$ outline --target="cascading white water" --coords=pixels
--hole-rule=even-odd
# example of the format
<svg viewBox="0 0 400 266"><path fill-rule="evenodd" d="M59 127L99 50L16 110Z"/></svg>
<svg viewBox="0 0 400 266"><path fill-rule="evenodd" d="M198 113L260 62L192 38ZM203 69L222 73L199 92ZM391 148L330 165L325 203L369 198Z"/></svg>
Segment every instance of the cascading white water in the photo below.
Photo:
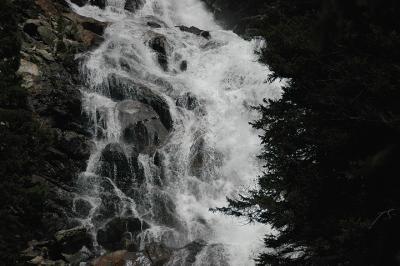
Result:
<svg viewBox="0 0 400 266"><path fill-rule="evenodd" d="M263 225L252 224L220 214L210 213L209 208L226 206L226 196L235 196L239 190L254 186L254 180L262 169L255 156L260 152L260 141L256 131L248 124L257 118L257 113L249 108L261 103L263 98L280 97L279 84L266 83L268 68L258 62L256 52L264 43L259 40L247 41L217 25L212 16L204 7L200 0L147 0L141 9L133 13L124 10L125 0L108 0L106 10L91 6L78 7L71 4L79 14L111 23L106 30L104 43L88 55L82 69L89 88L84 93L84 109L92 120L95 146L86 170L77 181L82 193L75 201L84 200L90 203L90 213L80 220L95 232L116 215L132 215L145 221L150 227L139 234L142 247L147 242L156 241L178 248L198 239L206 241L208 246L197 254L194 265L251 265L262 244L262 237L269 229ZM142 172L144 181L132 190L121 189L114 178L98 171L101 166L101 158L105 148L117 142L125 158L130 158L133 149L123 141L120 101L132 98L139 86L161 97L168 106L174 124L164 143L157 148L157 154L162 160L162 171L154 162L155 151L141 152L137 158L139 166L127 172ZM165 40L168 69L163 69L157 60L157 55L149 46L149 40L160 36ZM211 32L211 39L178 30L177 25L194 26ZM112 93L116 86L126 90L116 98ZM175 258L168 265L179 265L179 258ZM150 27L148 22L156 22L161 27ZM187 61L187 70L181 69L182 61Z"/></svg>

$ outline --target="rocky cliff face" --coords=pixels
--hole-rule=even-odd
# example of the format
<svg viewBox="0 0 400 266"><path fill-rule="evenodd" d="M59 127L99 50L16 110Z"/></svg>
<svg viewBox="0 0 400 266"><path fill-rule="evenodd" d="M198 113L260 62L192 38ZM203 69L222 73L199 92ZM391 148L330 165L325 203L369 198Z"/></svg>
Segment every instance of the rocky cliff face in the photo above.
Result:
<svg viewBox="0 0 400 266"><path fill-rule="evenodd" d="M66 238L83 243L88 242L88 236L82 231L64 233L60 231L71 227L67 214L72 205L71 201L74 190L71 185L76 175L84 169L91 150L91 133L87 131L86 120L81 111L81 90L82 82L78 74L79 59L78 54L83 54L101 42L105 24L73 13L65 1L38 0L34 1L19 0L11 2L7 1L1 4L1 25L0 29L1 43L0 55L1 59L1 99L0 118L1 124L0 137L1 175L1 200L4 204L1 208L1 213L4 218L1 224L1 258L6 265L22 264L33 259L38 264L41 256L52 247L50 256L57 259L61 256L60 251L66 251L64 247L72 244ZM31 240L29 249L24 252L22 258L17 255L27 244L27 240ZM40 242L33 239L44 240Z"/></svg>

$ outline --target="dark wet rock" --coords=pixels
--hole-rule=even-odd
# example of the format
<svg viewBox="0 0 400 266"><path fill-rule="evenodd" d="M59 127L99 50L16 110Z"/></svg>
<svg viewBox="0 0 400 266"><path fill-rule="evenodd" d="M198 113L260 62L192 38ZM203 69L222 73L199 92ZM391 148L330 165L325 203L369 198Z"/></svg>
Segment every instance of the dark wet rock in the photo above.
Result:
<svg viewBox="0 0 400 266"><path fill-rule="evenodd" d="M66 230L62 230L56 233L54 236L56 243L59 247L62 252L67 253L75 253L79 251L83 246L90 247L92 246L93 241L92 237L88 231L85 227L76 227Z"/></svg>
<svg viewBox="0 0 400 266"><path fill-rule="evenodd" d="M149 227L149 225L143 221L137 218L131 217L118 217L114 218L106 224L97 232L97 239L100 245L107 249L112 251L126 248L125 243L126 236L131 234L133 239L141 232Z"/></svg>
<svg viewBox="0 0 400 266"><path fill-rule="evenodd" d="M176 26L182 31L187 32L203 37L210 40L211 36L209 31L205 31L193 26L189 27L185 26Z"/></svg>
<svg viewBox="0 0 400 266"><path fill-rule="evenodd" d="M132 124L128 126L124 129L123 134L124 141L130 144L134 144L137 149L141 152L142 152L147 148L154 145L158 145L158 139L152 138L150 133L148 129L145 124L141 121L140 121L135 124ZM157 137L157 135L154 136Z"/></svg>
<svg viewBox="0 0 400 266"><path fill-rule="evenodd" d="M168 27L168 25L162 20L156 16L149 15L144 18L147 19L148 23L152 24L154 23L158 25L159 25L164 28Z"/></svg>
<svg viewBox="0 0 400 266"><path fill-rule="evenodd" d="M131 12L135 12L143 6L143 0L126 0L124 8L126 8L124 9Z"/></svg>
<svg viewBox="0 0 400 266"><path fill-rule="evenodd" d="M167 40L165 36L161 35L157 35L149 41L149 45L157 54L157 59L159 64L164 71L168 71L168 58L167 51L169 48Z"/></svg>
<svg viewBox="0 0 400 266"><path fill-rule="evenodd" d="M119 143L111 143L106 146L102 152L100 159L100 166L98 169L98 174L102 176L110 178L121 191L126 192L133 187L138 185L142 183L144 179L144 170L141 164L138 159L139 154L135 148L134 148L129 151L125 151ZM105 189L105 191L109 191L113 190L112 185L108 185ZM103 184L107 185L107 182Z"/></svg>
<svg viewBox="0 0 400 266"><path fill-rule="evenodd" d="M90 0L90 4L98 7L102 9L104 9L106 6L106 0Z"/></svg>
<svg viewBox="0 0 400 266"><path fill-rule="evenodd" d="M87 4L88 2L88 0L71 0L71 2L81 7Z"/></svg>
<svg viewBox="0 0 400 266"><path fill-rule="evenodd" d="M158 115L161 121L167 130L171 130L173 125L172 117L169 110L169 106L165 99L149 88L132 80L120 76L114 75L110 75L108 79L108 86L110 93L112 99L120 101L124 99L130 99L138 101L151 106Z"/></svg>
<svg viewBox="0 0 400 266"><path fill-rule="evenodd" d="M154 164L159 167L163 166L162 165L163 157L160 152L157 151L154 156Z"/></svg>
<svg viewBox="0 0 400 266"><path fill-rule="evenodd" d="M83 199L78 199L74 201L74 210L77 216L81 218L86 218L89 214L91 210L93 207L90 202L87 201Z"/></svg>
<svg viewBox="0 0 400 266"><path fill-rule="evenodd" d="M155 242L148 244L145 246L145 253L148 257L153 263L155 265L164 265L169 261L171 257L173 252L171 249L160 243L153 243Z"/></svg>
<svg viewBox="0 0 400 266"><path fill-rule="evenodd" d="M132 186L134 181L133 178L133 174L131 170L128 158L126 155L124 150L120 144L116 143L108 144L102 152L100 160L101 165L98 171L101 176L108 177L114 181L118 188L124 191Z"/></svg>
<svg viewBox="0 0 400 266"><path fill-rule="evenodd" d="M93 223L96 227L101 226L111 217L117 217L119 214L123 206L122 205L121 199L116 195L114 191L110 191L112 192L102 192L101 195L101 201L100 205L96 208L94 215L93 213L92 221Z"/></svg>
<svg viewBox="0 0 400 266"><path fill-rule="evenodd" d="M33 240L28 242L28 248L27 248L21 252L21 256L27 261L31 260L39 256L45 257L48 256L48 252L47 252L49 244L50 245L51 245L50 241L41 241Z"/></svg>
<svg viewBox="0 0 400 266"><path fill-rule="evenodd" d="M36 69L39 68L40 80L31 79L34 83L31 85L26 84L37 89L30 99L31 108L38 114L43 117L46 117L47 123L54 127L62 129L70 129L71 123L75 123L74 129L77 124L82 124L81 107L81 93L78 86L73 85L74 78L73 74L69 73L65 68L57 62L42 62L35 65L30 64L28 61L21 60L24 64L24 68L21 68L26 72L22 74L23 78L35 74Z"/></svg>
<svg viewBox="0 0 400 266"><path fill-rule="evenodd" d="M170 226L171 228L175 228L179 230L183 228L183 227L176 214L176 206L174 202L167 193L160 190L151 195L152 207L152 212L154 216L159 218L159 222L164 225Z"/></svg>
<svg viewBox="0 0 400 266"><path fill-rule="evenodd" d="M180 70L182 71L186 71L187 70L188 64L186 60L183 60L180 65Z"/></svg>
<svg viewBox="0 0 400 266"><path fill-rule="evenodd" d="M82 25L84 29L92 32L98 35L103 35L105 29L105 25L96 21L92 20L82 21Z"/></svg>
<svg viewBox="0 0 400 266"><path fill-rule="evenodd" d="M147 25L153 28L160 28L163 27L159 24L155 22L150 22L152 21L148 22L147 21Z"/></svg>
<svg viewBox="0 0 400 266"><path fill-rule="evenodd" d="M122 128L124 141L129 144L133 144L138 152L153 153L157 147L161 145L165 140L168 134L167 130L162 123L158 115L150 106L137 101L130 100L126 100L120 103L119 103L117 107L119 111L119 117Z"/></svg>
<svg viewBox="0 0 400 266"><path fill-rule="evenodd" d="M205 241L201 240L197 240L190 243L184 247L184 250L188 251L188 254L185 259L185 264L188 265L192 265L196 260L196 256L204 249L207 244Z"/></svg>
<svg viewBox="0 0 400 266"><path fill-rule="evenodd" d="M40 20L34 19L30 19L26 21L23 27L23 31L31 37L37 40L40 40L40 35L38 31L38 27L40 26Z"/></svg>
<svg viewBox="0 0 400 266"><path fill-rule="evenodd" d="M85 17L74 13L66 13L62 15L64 19L64 24L68 25L65 29L72 40L80 42L84 47L88 48L92 48L98 46L103 40L102 35L107 24L108 23L98 21L92 18Z"/></svg>
<svg viewBox="0 0 400 266"><path fill-rule="evenodd" d="M183 108L190 110L194 110L199 107L199 103L196 97L189 92L188 92L180 96L176 101L176 105Z"/></svg>
<svg viewBox="0 0 400 266"><path fill-rule="evenodd" d="M49 26L39 26L37 29L38 34L39 34L41 39L48 45L53 46L55 43L55 41L57 38L56 34L53 31Z"/></svg>
<svg viewBox="0 0 400 266"><path fill-rule="evenodd" d="M121 68L122 69L127 72L130 72L131 71L131 67L129 63L129 61L124 58L120 58L119 60L119 64Z"/></svg>
<svg viewBox="0 0 400 266"><path fill-rule="evenodd" d="M84 136L73 131L66 131L64 132L63 132L59 141L60 141L60 146L62 150L63 151L71 158L77 159L78 160L82 160L88 158L89 158L91 151L91 142Z"/></svg>

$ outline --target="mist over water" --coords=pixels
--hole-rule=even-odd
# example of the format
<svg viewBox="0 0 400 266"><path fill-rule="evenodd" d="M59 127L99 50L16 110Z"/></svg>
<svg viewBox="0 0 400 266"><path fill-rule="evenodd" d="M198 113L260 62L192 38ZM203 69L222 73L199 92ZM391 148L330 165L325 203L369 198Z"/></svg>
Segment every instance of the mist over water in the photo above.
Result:
<svg viewBox="0 0 400 266"><path fill-rule="evenodd" d="M280 96L280 85L266 83L268 68L257 61L258 57L256 53L264 43L260 40L246 41L230 31L223 30L214 20L212 14L207 11L200 0L147 0L141 8L134 13L124 10L125 0L108 0L105 11L93 6L79 7L72 5L79 14L92 17L109 23L104 35L105 41L96 49L86 56L81 71L87 83L87 88L84 92L84 109L91 121L95 145L86 170L77 181L81 194L74 201L86 200L91 206L89 215L80 219L82 223L91 228L94 234L115 216L135 216L148 225L137 237L142 249L149 242L160 242L171 247L180 248L196 240L204 240L208 245L197 254L194 265L254 265L253 258L259 253L262 246L262 237L269 229L265 225L249 224L244 221L209 211L209 208L226 206L226 198L255 185L254 180L261 172L261 164L256 157L261 147L257 132L248 124L259 115L249 107L260 104L263 98L275 98ZM159 145L141 150L137 156L131 156L138 148L127 143L123 136L127 121L131 121L138 110L148 107L126 103L127 99L139 100L138 91L150 92L160 98L168 107L173 126L168 129L168 117L163 116L164 111L156 110L165 127L160 126L154 119L154 128L160 129L156 136L162 140ZM131 168L117 173L121 167L114 166L114 173L101 171L105 149L121 152ZM155 37L164 40L168 66L165 70L159 64L156 53L149 44ZM196 26L211 33L211 39L182 31L175 26ZM179 253L168 265L180 265ZM187 70L182 70L182 61L187 62ZM156 23L161 27L150 27L148 22ZM123 185L115 180L124 180Z"/></svg>

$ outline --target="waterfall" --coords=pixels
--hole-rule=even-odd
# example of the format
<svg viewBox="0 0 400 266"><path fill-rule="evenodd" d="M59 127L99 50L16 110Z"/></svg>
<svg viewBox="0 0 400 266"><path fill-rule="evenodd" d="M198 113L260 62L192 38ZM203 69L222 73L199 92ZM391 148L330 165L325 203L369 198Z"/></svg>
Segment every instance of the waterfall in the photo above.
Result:
<svg viewBox="0 0 400 266"><path fill-rule="evenodd" d="M139 4L136 9L131 11L124 9L127 3L123 0L107 0L105 10L89 5L79 7L70 3L77 13L109 23L104 35L104 41L98 48L83 56L82 73L87 85L83 92L83 109L89 118L95 144L85 172L80 175L76 183L80 193L73 201L78 213L81 208L88 210L77 218L84 225L91 229L99 250L114 249L118 246L107 231L112 226L116 226L116 216L142 250L148 243L156 242L178 250L166 265L185 265L182 258L188 256L186 249L180 249L195 241L202 244L191 265L254 265L253 259L262 247L262 237L269 229L265 225L253 224L217 213L210 212L209 208L226 206L226 198L254 186L254 180L261 172L261 164L256 157L261 147L257 132L248 124L259 116L251 107L262 103L262 99L280 97L280 85L267 83L268 67L258 62L257 52L264 44L262 40L246 41L230 31L223 30L204 7L200 0L162 0L132 1ZM176 26L194 27L209 32L209 36L183 30Z"/></svg>

